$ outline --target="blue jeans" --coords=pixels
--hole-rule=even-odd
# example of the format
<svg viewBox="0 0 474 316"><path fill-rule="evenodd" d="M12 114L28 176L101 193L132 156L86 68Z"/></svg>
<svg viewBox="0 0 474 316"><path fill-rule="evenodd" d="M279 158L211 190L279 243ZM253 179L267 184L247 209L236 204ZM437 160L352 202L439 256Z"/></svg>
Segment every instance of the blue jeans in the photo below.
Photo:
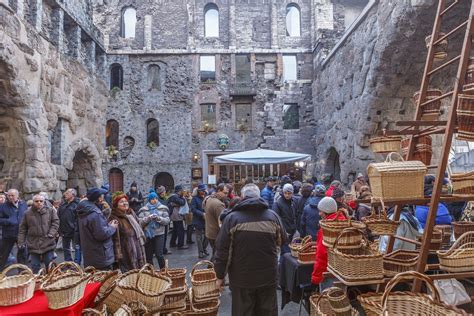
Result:
<svg viewBox="0 0 474 316"><path fill-rule="evenodd" d="M64 260L67 261L72 261L71 248L71 244L73 244L73 238L65 237L63 237L62 240L64 255ZM74 262L80 265L81 261L81 251L79 243L74 245L75 255Z"/></svg>
<svg viewBox="0 0 474 316"><path fill-rule="evenodd" d="M51 261L53 261L54 251L53 249L42 254L32 253L30 253L32 268L33 273L37 274L41 267L41 261L43 261L47 270Z"/></svg>

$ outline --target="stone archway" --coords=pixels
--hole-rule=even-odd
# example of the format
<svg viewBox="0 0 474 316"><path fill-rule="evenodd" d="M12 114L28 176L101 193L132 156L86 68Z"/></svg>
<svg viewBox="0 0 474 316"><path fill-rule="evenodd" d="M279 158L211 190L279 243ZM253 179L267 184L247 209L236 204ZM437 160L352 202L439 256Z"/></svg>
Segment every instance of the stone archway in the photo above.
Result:
<svg viewBox="0 0 474 316"><path fill-rule="evenodd" d="M98 151L94 144L88 139L83 138L74 141L68 148L65 154L64 165L68 172L66 184L68 188L76 188L79 194L85 194L88 188L99 186L102 182L101 163L101 159Z"/></svg>
<svg viewBox="0 0 474 316"><path fill-rule="evenodd" d="M155 189L160 185L165 187L168 193L169 192L173 192L174 188L174 180L171 174L170 174L166 172L161 172L157 174L156 174L154 178L154 185Z"/></svg>
<svg viewBox="0 0 474 316"><path fill-rule="evenodd" d="M331 147L328 151L327 154L327 158L325 166L325 173L331 174L333 179L340 180L341 175L341 171L339 158L339 154L335 148Z"/></svg>

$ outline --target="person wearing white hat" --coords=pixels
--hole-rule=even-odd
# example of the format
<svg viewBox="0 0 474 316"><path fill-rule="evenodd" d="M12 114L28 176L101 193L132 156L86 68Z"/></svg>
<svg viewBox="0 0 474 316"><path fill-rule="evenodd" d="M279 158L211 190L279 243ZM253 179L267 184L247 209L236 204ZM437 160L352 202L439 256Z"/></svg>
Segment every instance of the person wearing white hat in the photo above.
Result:
<svg viewBox="0 0 474 316"><path fill-rule="evenodd" d="M326 284L322 284L324 280L323 273L327 271L328 258L326 246L323 245L323 231L324 230L320 229L317 235L316 258L313 271L311 280L313 284L320 285L321 290L327 287ZM319 214L322 220L344 220L346 219L345 215L341 212L337 212L337 203L333 198L329 197L324 197L318 204Z"/></svg>

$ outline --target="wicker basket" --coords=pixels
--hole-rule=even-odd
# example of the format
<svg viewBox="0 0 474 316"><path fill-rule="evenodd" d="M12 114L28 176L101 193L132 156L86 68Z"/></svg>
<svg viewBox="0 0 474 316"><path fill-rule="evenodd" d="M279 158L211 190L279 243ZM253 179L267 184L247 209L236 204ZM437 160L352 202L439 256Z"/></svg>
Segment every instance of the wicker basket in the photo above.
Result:
<svg viewBox="0 0 474 316"><path fill-rule="evenodd" d="M474 194L474 172L468 172L470 173L455 174L451 174L451 179L454 193L459 194Z"/></svg>
<svg viewBox="0 0 474 316"><path fill-rule="evenodd" d="M185 268L169 268L168 264L168 260L165 260L165 268L161 271L163 274L171 279L172 283L170 288L169 291L181 291L185 288L187 287L186 284L186 275L187 269Z"/></svg>
<svg viewBox="0 0 474 316"><path fill-rule="evenodd" d="M292 256L296 258L298 258L298 250L308 242L312 241L311 240L311 236L307 235L309 236L307 236L303 238L299 237L295 237L292 241L289 246L291 253Z"/></svg>
<svg viewBox="0 0 474 316"><path fill-rule="evenodd" d="M142 302L138 301L132 301L125 304L123 304L114 314L114 316L130 316L149 315L153 313L149 313L148 309ZM156 315L158 314L154 314L152 315Z"/></svg>
<svg viewBox="0 0 474 316"><path fill-rule="evenodd" d="M450 225L435 225L435 229L436 229L442 232L442 246L449 246L451 242L452 230L452 226Z"/></svg>
<svg viewBox="0 0 474 316"><path fill-rule="evenodd" d="M46 270L43 268L41 268L35 276L35 291L39 290L41 286L42 282L43 283L47 276Z"/></svg>
<svg viewBox="0 0 474 316"><path fill-rule="evenodd" d="M330 303L328 296L328 290L333 289L331 288L325 290L320 294L314 294L309 298L310 304L310 316L333 316L346 315L345 313L336 313L333 309ZM347 315L351 315L355 316L359 315L356 309L351 307L350 311Z"/></svg>
<svg viewBox="0 0 474 316"><path fill-rule="evenodd" d="M316 254L316 242L308 242L302 247L298 250L298 257L297 261L301 264L312 264L315 262Z"/></svg>
<svg viewBox="0 0 474 316"><path fill-rule="evenodd" d="M0 306L9 306L19 304L25 302L29 300L33 297L35 289L35 276L32 272L27 266L19 264L13 264L4 269L0 274ZM21 269L27 272L17 275L11 276L7 276L7 273L13 269Z"/></svg>
<svg viewBox="0 0 474 316"><path fill-rule="evenodd" d="M382 200L380 200L382 205L382 209L377 216L375 210L372 211L370 216L363 219L363 222L367 225L367 229L374 235L393 235L396 233L398 226L400 222L398 221L389 220L386 212L384 204ZM372 199L372 203L375 201Z"/></svg>
<svg viewBox="0 0 474 316"><path fill-rule="evenodd" d="M467 69L465 80L465 84L473 84L474 82L474 58L472 57L470 57Z"/></svg>
<svg viewBox="0 0 474 316"><path fill-rule="evenodd" d="M474 83L468 83L470 84L465 84L463 87L463 94L468 95L474 95Z"/></svg>
<svg viewBox="0 0 474 316"><path fill-rule="evenodd" d="M372 138L369 140L372 151L376 153L380 153L397 152L400 150L400 146L402 138L399 136L395 136L391 137L378 137Z"/></svg>
<svg viewBox="0 0 474 316"><path fill-rule="evenodd" d="M101 286L94 302L99 302L102 298L106 292L111 286L114 282L116 280L119 278L121 274L119 270L109 271L99 271L92 267L87 267L84 271L91 274L90 282L100 282Z"/></svg>
<svg viewBox="0 0 474 316"><path fill-rule="evenodd" d="M73 305L83 297L85 288L91 276L85 273L84 273L78 265L72 262L63 262L53 269L53 270L42 284L41 289L47 297L48 301L48 307L51 309L61 309ZM68 270L64 271L66 267Z"/></svg>
<svg viewBox="0 0 474 316"><path fill-rule="evenodd" d="M365 311L367 315L428 315L432 316L453 315L468 315L464 311L455 307L446 305L441 302L438 291L429 277L420 273L413 271L399 273L391 280L387 284L386 288L383 294L379 293L366 293L358 296L358 299ZM402 292L390 292L400 281L412 280L419 279L425 282L431 291L433 298L424 293Z"/></svg>
<svg viewBox="0 0 474 316"><path fill-rule="evenodd" d="M115 280L109 287L102 296L97 299L95 306L96 308L101 309L105 305L108 312L112 314L116 312L125 302L125 298L121 290L117 285L118 280Z"/></svg>
<svg viewBox="0 0 474 316"><path fill-rule="evenodd" d="M104 304L101 309L97 309L87 308L82 311L82 316L106 316L108 315L106 306Z"/></svg>
<svg viewBox="0 0 474 316"><path fill-rule="evenodd" d="M400 199L404 200L414 198L424 198L424 177L427 171L426 165L419 161L403 161L402 157L396 153L390 153L387 157L386 161L381 163L371 163L368 167L368 173L374 198L380 198L385 200L394 199ZM394 155L398 157L399 161L392 160Z"/></svg>
<svg viewBox="0 0 474 316"><path fill-rule="evenodd" d="M171 279L162 275L155 270L152 265L146 264L139 270L132 270L122 275L117 282L117 286L122 292L126 302L133 301L137 301L142 302L149 311L153 312L159 309L162 304L164 297L164 293L171 285Z"/></svg>
<svg viewBox="0 0 474 316"><path fill-rule="evenodd" d="M456 241L449 250L445 251L437 251L438 256L440 265L440 269L449 272L469 272L474 271L474 232L470 231L465 233L458 239Z"/></svg>
<svg viewBox="0 0 474 316"><path fill-rule="evenodd" d="M329 248L333 247L335 241L344 229L349 228L355 228L365 232L367 226L362 222L354 221L350 218L346 220L321 220L319 223L321 228L323 232L323 245ZM362 239L361 234L354 232L345 234L341 239L339 243L339 248L358 248Z"/></svg>
<svg viewBox="0 0 474 316"><path fill-rule="evenodd" d="M462 135L467 135L468 137L474 133L474 95L460 94L458 96L457 117L458 129L458 133Z"/></svg>
<svg viewBox="0 0 474 316"><path fill-rule="evenodd" d="M426 165L430 165L432 156L432 139L430 135L426 136L423 136L415 138L415 147L413 157L411 160L416 160L420 161ZM409 160L407 159L408 153L408 149L410 138L406 138L401 141L402 152L402 156L404 160Z"/></svg>
<svg viewBox="0 0 474 316"><path fill-rule="evenodd" d="M448 43L448 39L446 38L444 39L433 47L434 51L434 60L436 61L440 61L444 60L447 56ZM431 43L431 35L430 35L425 38L425 44L428 49ZM446 35L445 33L441 32L439 34L439 38L440 38Z"/></svg>
<svg viewBox="0 0 474 316"><path fill-rule="evenodd" d="M352 307L345 291L340 288L336 287L332 287L327 289L327 295L329 302L330 305L333 311L337 313L339 315L351 315L351 313Z"/></svg>
<svg viewBox="0 0 474 316"><path fill-rule="evenodd" d="M186 308L186 299L188 295L188 289L186 285L178 290L169 290L165 292L164 297L163 304L159 310L161 314L166 314L171 312L180 311L184 311Z"/></svg>
<svg viewBox="0 0 474 316"><path fill-rule="evenodd" d="M383 260L384 274L387 276L394 276L399 273L414 270L416 266L420 252L416 251L402 250L400 249L388 254L383 256Z"/></svg>
<svg viewBox="0 0 474 316"><path fill-rule="evenodd" d="M427 104L422 107L422 115L421 120L437 120L439 117L441 105L441 100L437 100ZM420 103L423 103L432 100L441 96L443 91L436 89L427 90L425 100ZM418 100L420 96L420 92L418 90L413 97L413 102L417 107L418 103Z"/></svg>
<svg viewBox="0 0 474 316"><path fill-rule="evenodd" d="M366 280L382 279L384 275L383 270L383 255L369 248L369 242L363 233L356 229L352 228L346 229L339 235L334 244L334 249L328 248L328 264L334 272L341 276L346 282ZM364 242L359 245L359 248L345 249L338 249L338 242L344 235L349 233L352 234L359 233Z"/></svg>
<svg viewBox="0 0 474 316"><path fill-rule="evenodd" d="M467 232L474 231L474 222L463 221L460 221L456 222L452 222L454 233L455 238L457 239L462 235Z"/></svg>
<svg viewBox="0 0 474 316"><path fill-rule="evenodd" d="M443 241L443 233L440 229L435 227L432 233L429 249L430 250L436 251L440 249ZM423 242L423 235L419 236L418 237L418 241ZM420 245L416 245L416 249L420 249Z"/></svg>
<svg viewBox="0 0 474 316"><path fill-rule="evenodd" d="M217 289L216 280L217 280L215 271L213 263L207 260L203 260L196 263L193 267L191 274L191 281L193 289L193 298L198 301L203 300L211 299L221 296L218 287ZM202 269L198 269L196 268L203 265L207 265L208 268Z"/></svg>

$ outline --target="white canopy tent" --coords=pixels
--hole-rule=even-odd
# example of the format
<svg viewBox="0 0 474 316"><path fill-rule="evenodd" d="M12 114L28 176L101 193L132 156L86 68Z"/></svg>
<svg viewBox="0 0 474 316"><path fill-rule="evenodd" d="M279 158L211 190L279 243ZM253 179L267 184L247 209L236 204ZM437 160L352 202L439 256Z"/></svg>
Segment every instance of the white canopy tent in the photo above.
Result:
<svg viewBox="0 0 474 316"><path fill-rule="evenodd" d="M271 164L288 163L302 161L310 161L311 157L310 155L290 152L278 151L258 148L253 150L235 153L219 156L214 158L214 162L220 164Z"/></svg>

